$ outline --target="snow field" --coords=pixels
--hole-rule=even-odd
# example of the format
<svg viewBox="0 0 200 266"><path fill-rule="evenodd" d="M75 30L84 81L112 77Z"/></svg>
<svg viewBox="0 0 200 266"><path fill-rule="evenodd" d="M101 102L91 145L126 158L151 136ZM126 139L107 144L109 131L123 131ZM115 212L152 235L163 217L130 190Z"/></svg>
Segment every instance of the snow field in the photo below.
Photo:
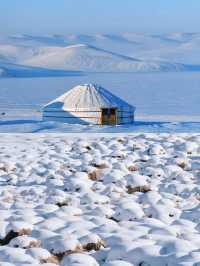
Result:
<svg viewBox="0 0 200 266"><path fill-rule="evenodd" d="M172 134L168 133L156 134L138 134L124 135L109 135L103 134L93 135L87 139L86 135L79 135L72 137L67 134L19 134L13 135L1 134L0 143L0 266L37 266L41 265L50 266L161 266L169 265L196 266L200 264L200 191L199 187L200 169L199 157L200 149L200 134Z"/></svg>

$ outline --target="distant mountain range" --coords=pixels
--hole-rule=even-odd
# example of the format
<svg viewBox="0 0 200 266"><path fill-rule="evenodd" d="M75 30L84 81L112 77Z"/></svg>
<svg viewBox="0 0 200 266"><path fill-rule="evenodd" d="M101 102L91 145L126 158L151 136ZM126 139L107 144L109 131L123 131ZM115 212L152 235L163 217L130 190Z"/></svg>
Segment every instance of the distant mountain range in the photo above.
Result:
<svg viewBox="0 0 200 266"><path fill-rule="evenodd" d="M118 34L120 35L107 34L85 35L62 35L42 36L20 35L16 36L0 37L0 77L22 76L57 76L82 74L84 72L155 72L178 71L200 71L200 61L199 57L200 47L200 33L178 33L154 35L149 35L133 33Z"/></svg>
<svg viewBox="0 0 200 266"><path fill-rule="evenodd" d="M101 49L91 46L83 44L64 47L57 47L42 49L39 53L24 61L23 62L24 65L47 68L56 69L60 69L69 70L69 69L82 71L89 72L141 72L164 71L181 71L186 69L184 65L181 64L164 62L149 60L141 60L134 58L118 54Z"/></svg>

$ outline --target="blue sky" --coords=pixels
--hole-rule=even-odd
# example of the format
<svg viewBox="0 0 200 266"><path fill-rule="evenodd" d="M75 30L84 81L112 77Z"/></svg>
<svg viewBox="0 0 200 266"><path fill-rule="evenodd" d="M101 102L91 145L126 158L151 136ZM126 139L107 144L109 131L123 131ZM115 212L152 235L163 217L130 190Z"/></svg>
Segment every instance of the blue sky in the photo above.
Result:
<svg viewBox="0 0 200 266"><path fill-rule="evenodd" d="M199 31L200 19L199 13L200 9L200 0L0 0L0 33L7 34L19 34L23 33L32 34L51 34L55 33L59 34L66 33L95 33L99 32L106 33L117 33L126 31L147 32L164 32L181 31L185 32L192 31L194 32Z"/></svg>

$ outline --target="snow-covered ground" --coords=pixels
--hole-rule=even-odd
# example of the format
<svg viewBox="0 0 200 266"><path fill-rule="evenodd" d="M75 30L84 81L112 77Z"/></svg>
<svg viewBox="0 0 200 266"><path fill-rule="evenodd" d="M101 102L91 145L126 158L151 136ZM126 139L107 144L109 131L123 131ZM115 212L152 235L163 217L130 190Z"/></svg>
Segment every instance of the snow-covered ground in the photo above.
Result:
<svg viewBox="0 0 200 266"><path fill-rule="evenodd" d="M200 211L200 191L199 187L200 169L200 134L144 134L98 134L84 134L0 134L0 266L42 265L47 266L134 266L190 266L199 265L200 257L200 229L199 225Z"/></svg>
<svg viewBox="0 0 200 266"><path fill-rule="evenodd" d="M112 126L85 125L75 124L69 124L60 122L48 121L42 121L42 118L38 119L27 119L26 117L27 113L25 109L26 114L24 119L20 110L20 118L15 117L8 120L3 118L0 122L0 133L86 133L90 135L94 133L113 133L114 135L120 133L148 132L161 133L161 132L166 133L168 132L185 133L187 132L196 133L200 132L200 126L199 117L192 117L193 121L191 122L184 122L184 120L191 119L191 117L176 117L176 121L172 121L175 117L168 117L168 120L165 121L166 117L158 117L164 120L158 120L157 116L153 117L152 116L153 120L148 121L149 117L141 117L141 120L137 120L132 124ZM177 121L178 118L181 121Z"/></svg>

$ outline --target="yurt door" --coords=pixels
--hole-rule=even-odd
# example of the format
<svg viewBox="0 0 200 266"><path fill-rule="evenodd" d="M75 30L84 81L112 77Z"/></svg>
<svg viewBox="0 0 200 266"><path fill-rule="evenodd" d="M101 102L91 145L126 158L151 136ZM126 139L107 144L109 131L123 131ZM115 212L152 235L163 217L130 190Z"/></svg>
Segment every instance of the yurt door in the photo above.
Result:
<svg viewBox="0 0 200 266"><path fill-rule="evenodd" d="M102 126L103 125L115 125L117 122L117 109L115 108L102 108L101 119Z"/></svg>

